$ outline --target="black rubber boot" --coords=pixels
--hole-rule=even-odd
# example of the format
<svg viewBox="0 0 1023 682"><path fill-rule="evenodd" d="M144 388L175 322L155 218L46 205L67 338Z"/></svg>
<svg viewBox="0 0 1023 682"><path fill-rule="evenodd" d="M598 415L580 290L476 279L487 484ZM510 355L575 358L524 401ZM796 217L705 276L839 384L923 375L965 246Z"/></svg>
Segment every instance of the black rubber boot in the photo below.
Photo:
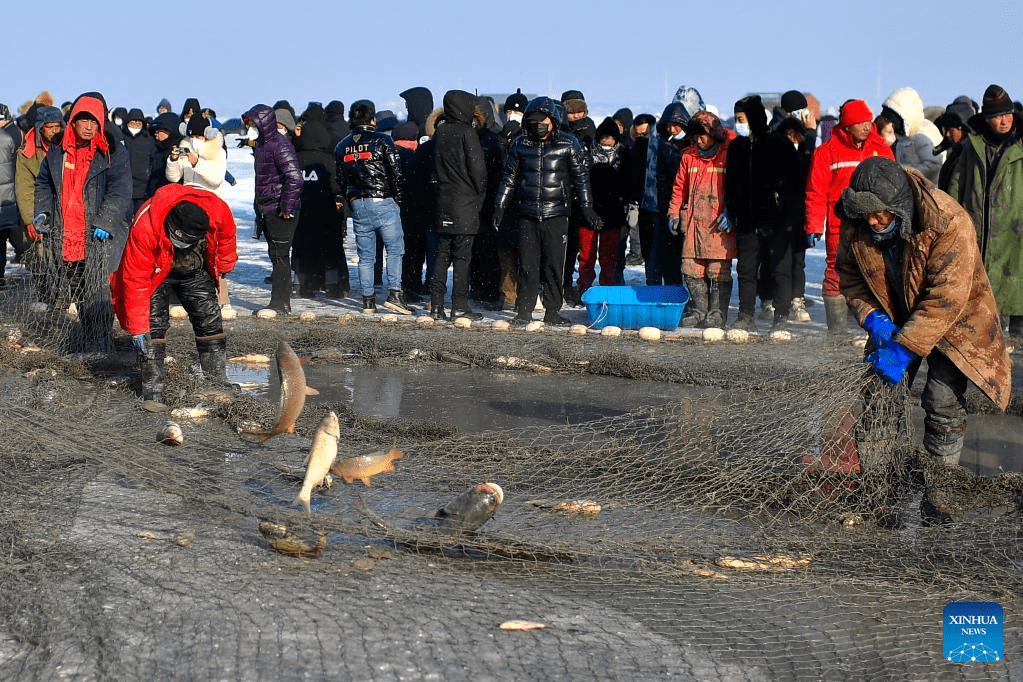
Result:
<svg viewBox="0 0 1023 682"><path fill-rule="evenodd" d="M848 335L848 306L844 296L833 296L823 295L828 331L829 334L838 335Z"/></svg>
<svg viewBox="0 0 1023 682"><path fill-rule="evenodd" d="M391 289L388 296L383 305L387 309L399 314L406 315L414 315L416 311L415 307L410 306L406 301L402 291L397 289Z"/></svg>
<svg viewBox="0 0 1023 682"><path fill-rule="evenodd" d="M199 364L207 381L213 384L222 386L229 385L226 370L227 353L226 348L226 340L222 334L214 337L197 338L196 343L199 359Z"/></svg>
<svg viewBox="0 0 1023 682"><path fill-rule="evenodd" d="M708 290L708 301L709 309L705 327L715 327L724 329L727 323L728 313L731 297L733 285L732 280L718 282L712 282Z"/></svg>
<svg viewBox="0 0 1023 682"><path fill-rule="evenodd" d="M362 301L362 313L367 315L371 314L375 314L377 311L375 300L375 296L363 296Z"/></svg>
<svg viewBox="0 0 1023 682"><path fill-rule="evenodd" d="M690 300L687 309L682 318L681 323L681 327L695 327L703 325L707 317L708 311L708 288L706 280L702 278L695 278L685 277L685 283L690 295Z"/></svg>
<svg viewBox="0 0 1023 682"><path fill-rule="evenodd" d="M139 353L140 365L142 373L142 396L145 401L150 401L162 405L164 401L164 392L165 388L164 371L166 352L166 343L164 339L154 339L148 344L145 354Z"/></svg>

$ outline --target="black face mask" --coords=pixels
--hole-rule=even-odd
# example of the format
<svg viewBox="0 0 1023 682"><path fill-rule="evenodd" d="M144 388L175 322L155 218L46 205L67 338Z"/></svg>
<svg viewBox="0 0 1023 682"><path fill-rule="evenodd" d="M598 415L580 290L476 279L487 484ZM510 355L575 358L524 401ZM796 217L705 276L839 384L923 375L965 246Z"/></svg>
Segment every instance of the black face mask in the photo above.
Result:
<svg viewBox="0 0 1023 682"><path fill-rule="evenodd" d="M541 140L549 134L550 130L550 126L549 124L537 121L528 121L525 126L527 134L532 138L536 140Z"/></svg>

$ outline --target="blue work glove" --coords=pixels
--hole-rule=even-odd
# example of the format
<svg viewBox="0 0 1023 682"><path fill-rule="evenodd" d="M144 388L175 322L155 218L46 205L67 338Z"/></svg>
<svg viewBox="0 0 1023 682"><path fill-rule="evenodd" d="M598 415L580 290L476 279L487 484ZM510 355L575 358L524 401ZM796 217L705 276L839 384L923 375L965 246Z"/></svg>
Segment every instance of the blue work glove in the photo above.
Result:
<svg viewBox="0 0 1023 682"><path fill-rule="evenodd" d="M881 348L887 345L898 331L898 328L885 313L874 310L869 313L865 318L862 326L869 333L872 346L876 349Z"/></svg>
<svg viewBox="0 0 1023 682"><path fill-rule="evenodd" d="M36 232L40 234L47 234L49 231L48 224L49 226L49 213L42 212L34 216L33 222L33 226Z"/></svg>
<svg viewBox="0 0 1023 682"><path fill-rule="evenodd" d="M92 227L92 235L95 239L103 241L111 238L111 234L105 230L101 228L97 227Z"/></svg>
<svg viewBox="0 0 1023 682"><path fill-rule="evenodd" d="M813 248L818 240L822 238L823 235L818 233L813 234L808 234L806 238L807 248Z"/></svg>
<svg viewBox="0 0 1023 682"><path fill-rule="evenodd" d="M715 229L721 233L729 233L732 229L732 224L728 215L727 211L723 211L720 215L715 224Z"/></svg>
<svg viewBox="0 0 1023 682"><path fill-rule="evenodd" d="M137 334L132 337L132 343L133 347L139 351L140 353L145 354L147 350L147 334Z"/></svg>
<svg viewBox="0 0 1023 682"><path fill-rule="evenodd" d="M905 376L909 364L918 356L898 342L890 341L889 343L866 356L865 361L871 364L875 372L886 382L892 384L899 384Z"/></svg>
<svg viewBox="0 0 1023 682"><path fill-rule="evenodd" d="M673 235L678 235L680 228L680 220L678 217L672 218L669 217L668 222L668 226L669 232Z"/></svg>

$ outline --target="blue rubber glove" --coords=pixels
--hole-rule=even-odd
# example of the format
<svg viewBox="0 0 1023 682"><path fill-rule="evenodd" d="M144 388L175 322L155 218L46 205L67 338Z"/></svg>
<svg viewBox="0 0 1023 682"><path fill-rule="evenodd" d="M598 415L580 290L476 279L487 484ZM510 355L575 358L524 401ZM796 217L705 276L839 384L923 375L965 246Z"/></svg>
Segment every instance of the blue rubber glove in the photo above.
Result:
<svg viewBox="0 0 1023 682"><path fill-rule="evenodd" d="M807 248L813 248L816 243L823 235L819 234L808 234L806 237Z"/></svg>
<svg viewBox="0 0 1023 682"><path fill-rule="evenodd" d="M96 239L103 241L111 238L111 234L101 228L97 227L93 227L92 232L92 236Z"/></svg>
<svg viewBox="0 0 1023 682"><path fill-rule="evenodd" d="M875 372L886 382L892 384L899 384L905 376L909 364L918 356L898 342L890 341L889 343L866 356L865 361L871 364Z"/></svg>
<svg viewBox="0 0 1023 682"><path fill-rule="evenodd" d="M141 353L145 354L147 350L147 334L139 334L132 337L132 343L133 347Z"/></svg>
<svg viewBox="0 0 1023 682"><path fill-rule="evenodd" d="M897 327L885 313L874 310L869 313L865 318L862 326L870 335L870 341L875 349L884 347L889 343L895 334L899 331Z"/></svg>
<svg viewBox="0 0 1023 682"><path fill-rule="evenodd" d="M679 222L679 218L668 218L668 227L670 234L678 236L680 228Z"/></svg>

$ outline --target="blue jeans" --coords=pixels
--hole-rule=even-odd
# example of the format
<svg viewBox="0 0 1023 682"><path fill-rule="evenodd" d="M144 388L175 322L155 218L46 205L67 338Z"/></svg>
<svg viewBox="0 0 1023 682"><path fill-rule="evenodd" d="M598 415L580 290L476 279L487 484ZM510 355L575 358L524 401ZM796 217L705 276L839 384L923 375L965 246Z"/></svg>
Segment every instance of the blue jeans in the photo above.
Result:
<svg viewBox="0 0 1023 682"><path fill-rule="evenodd" d="M399 207L392 198L380 199L367 198L352 200L350 204L359 263L359 278L363 297L375 295L374 276L374 266L377 258L376 247L376 240L378 233L383 241L386 254L386 278L388 289L401 290L402 258L404 251L404 242Z"/></svg>

